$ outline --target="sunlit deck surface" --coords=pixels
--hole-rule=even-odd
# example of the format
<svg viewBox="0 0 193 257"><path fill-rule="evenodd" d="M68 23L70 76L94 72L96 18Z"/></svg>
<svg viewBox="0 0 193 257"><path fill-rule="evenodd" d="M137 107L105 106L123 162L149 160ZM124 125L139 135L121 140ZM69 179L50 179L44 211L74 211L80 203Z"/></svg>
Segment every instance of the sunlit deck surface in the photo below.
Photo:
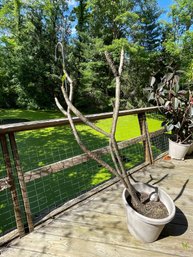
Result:
<svg viewBox="0 0 193 257"><path fill-rule="evenodd" d="M155 164L135 173L133 177L137 180L160 186L170 195L175 202L177 211L174 220L166 226L160 237L156 242L145 244L134 239L129 233L127 229L125 211L122 204L121 196L123 187L118 184L115 184L84 201L55 217L55 219L50 219L35 229L35 231L20 239L15 240L1 250L1 256L4 257L18 256L23 257L38 257L53 256L76 257L124 257L129 256L133 257L138 256L150 257L157 256L193 256L193 159L189 158L184 161L158 161Z"/></svg>

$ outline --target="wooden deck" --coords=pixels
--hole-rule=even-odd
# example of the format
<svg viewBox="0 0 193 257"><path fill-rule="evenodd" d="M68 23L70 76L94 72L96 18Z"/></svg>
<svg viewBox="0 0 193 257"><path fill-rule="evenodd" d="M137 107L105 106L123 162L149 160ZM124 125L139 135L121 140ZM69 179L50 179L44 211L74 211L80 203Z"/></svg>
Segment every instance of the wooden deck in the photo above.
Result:
<svg viewBox="0 0 193 257"><path fill-rule="evenodd" d="M135 257L142 256L146 257L161 256L193 256L193 159L191 158L184 161L162 161L156 162L154 166L148 167L144 170L136 172L133 176L136 180L147 182L161 186L167 192L168 192L175 202L177 210L174 220L166 226L160 237L156 242L147 244L142 243L134 239L129 233L127 229L126 220L121 198L122 190L122 186L116 184L84 201L59 215L53 219L51 219L35 229L35 231L20 239L14 240L6 247L2 248L0 253L1 257L32 257L60 256L65 257L124 257L128 256Z"/></svg>

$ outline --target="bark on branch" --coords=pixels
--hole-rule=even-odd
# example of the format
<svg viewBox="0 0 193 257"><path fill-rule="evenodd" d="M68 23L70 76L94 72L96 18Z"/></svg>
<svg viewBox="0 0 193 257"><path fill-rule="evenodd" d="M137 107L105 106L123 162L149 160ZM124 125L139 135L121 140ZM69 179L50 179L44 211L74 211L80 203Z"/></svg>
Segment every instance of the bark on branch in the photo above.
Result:
<svg viewBox="0 0 193 257"><path fill-rule="evenodd" d="M59 102L57 98L55 98L56 105L63 114L68 117L69 122L73 133L76 140L78 144L82 150L84 152L91 158L97 162L112 173L113 175L117 176L128 190L132 198L133 204L137 206L141 205L134 188L131 184L126 171L120 155L117 142L115 136L117 125L120 103L121 83L120 79L122 74L123 69L124 57L124 49L121 50L120 61L118 71L115 66L108 52L105 52L106 59L115 78L116 83L115 98L115 107L114 105L112 124L110 133L107 132L98 127L93 123L88 120L72 103L73 89L73 81L70 77L65 68L64 56L63 47L61 43L57 43L57 49L60 45L62 52L62 59L63 73L61 89L64 99L67 105L67 110L65 110ZM71 112L72 112L81 119L83 123L84 123L105 136L109 139L109 144L111 156L115 167L110 166L109 164L104 161L96 154L89 150L81 140L75 125L72 118ZM64 84L66 80L67 85L68 84L70 89L68 94L67 89Z"/></svg>

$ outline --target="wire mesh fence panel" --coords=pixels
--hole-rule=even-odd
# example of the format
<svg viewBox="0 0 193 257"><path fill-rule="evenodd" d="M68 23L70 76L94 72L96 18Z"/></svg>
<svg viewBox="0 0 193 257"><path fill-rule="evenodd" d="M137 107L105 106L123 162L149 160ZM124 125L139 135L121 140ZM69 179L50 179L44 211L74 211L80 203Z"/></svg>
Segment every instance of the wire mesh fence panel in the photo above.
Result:
<svg viewBox="0 0 193 257"><path fill-rule="evenodd" d="M11 231L12 230L17 228L16 223L14 209L13 204L13 200L11 194L10 187L8 187L8 188L1 191L0 192L0 236L1 236L7 232ZM18 179L18 176L15 169L14 168L12 169L14 182L16 189L17 195L20 211L22 217L22 221L24 225L24 226L27 230L28 225L27 224L26 216L24 208L23 199L21 192L21 190Z"/></svg>
<svg viewBox="0 0 193 257"><path fill-rule="evenodd" d="M6 177L7 174L6 173L5 164L3 156L3 153L1 147L0 148L0 179Z"/></svg>
<svg viewBox="0 0 193 257"><path fill-rule="evenodd" d="M69 126L64 126L62 127L41 129L41 130L28 131L22 132L17 134L16 138L19 150L20 160L21 161L23 170L26 171L34 169L48 164L75 156L82 153L80 148L76 142ZM116 135L117 140L120 141L135 137L140 135L139 128L137 120L137 116L133 116L119 117L118 127ZM99 133L85 125L78 125L77 128L82 140L87 147L92 150L108 145L108 139ZM109 132L112 120L111 118L106 120L102 120L97 122L97 126L102 127L105 131ZM130 128L131 125L132 131Z"/></svg>
<svg viewBox="0 0 193 257"><path fill-rule="evenodd" d="M9 189L6 189L0 192L0 236L1 236L6 232L10 231L12 229L16 228L15 216L14 215L13 204L11 198L11 194Z"/></svg>
<svg viewBox="0 0 193 257"><path fill-rule="evenodd" d="M152 138L151 139L152 150L154 159L155 159L161 154L167 151L168 151L169 143L168 139L169 135L164 133L164 134L159 135Z"/></svg>
<svg viewBox="0 0 193 257"><path fill-rule="evenodd" d="M120 153L121 155L121 157L125 166L126 170L128 170L136 166L141 164L145 161L144 154L144 150L142 142L136 144L128 146L128 147L121 149Z"/></svg>
<svg viewBox="0 0 193 257"><path fill-rule="evenodd" d="M5 159L5 155L3 152L3 147L1 147L0 150L0 183L1 181L0 188L0 236L1 236L6 232L4 231L9 231L15 228L16 228L16 224L14 211L11 193L10 188L10 182L6 169ZM4 182L4 183L1 182L5 181ZM6 141L6 136L5 139ZM9 148L8 151L10 150Z"/></svg>
<svg viewBox="0 0 193 257"><path fill-rule="evenodd" d="M38 219L43 216L51 210L56 207L58 207L64 203L70 200L91 189L97 185L111 178L112 177L110 173L97 165L94 161L90 160L88 162L78 165L68 169L63 170L57 173L46 176L28 183L27 182L28 196L29 196L31 209L34 219Z"/></svg>
<svg viewBox="0 0 193 257"><path fill-rule="evenodd" d="M60 160L69 158L73 156L81 153L80 149L77 145L68 125L63 127L49 128L38 130L28 131L17 133L16 137L20 158L21 163L22 165L23 171L28 171Z"/></svg>
<svg viewBox="0 0 193 257"><path fill-rule="evenodd" d="M155 136L151 138L151 145L153 154L153 158L155 159L161 154L167 151L169 146L168 137L169 139L170 134L166 133L162 133L160 134ZM149 132L153 132L162 128L163 116L159 113L149 113L151 114L147 114L147 119L149 130Z"/></svg>
<svg viewBox="0 0 193 257"><path fill-rule="evenodd" d="M16 133L16 139L21 166L26 183L28 196L33 220L35 222L43 217L52 210L62 205L68 201L92 189L98 185L112 178L114 176L95 161L88 158L82 151L76 142L69 126L64 126L52 127L41 129ZM140 137L141 133L137 115L119 116L116 137L120 150L120 154L126 169L128 170L140 164L145 162L144 147L144 143L138 140L132 144L128 143L130 139ZM108 138L85 125L80 124L76 126L82 140L88 149L96 151L107 164L113 165L108 148ZM0 233L3 234L16 227L11 199L9 189L0 192ZM167 149L166 135L159 135L151 138L152 149L154 158ZM150 133L161 128L161 117L155 113L147 116L147 121ZM23 201L16 170L13 169L16 186L22 213L22 218L25 226L27 226L27 222L25 214ZM99 120L94 123L107 132L110 132L112 120L110 117L109 119ZM5 173L5 167L1 167L0 176Z"/></svg>

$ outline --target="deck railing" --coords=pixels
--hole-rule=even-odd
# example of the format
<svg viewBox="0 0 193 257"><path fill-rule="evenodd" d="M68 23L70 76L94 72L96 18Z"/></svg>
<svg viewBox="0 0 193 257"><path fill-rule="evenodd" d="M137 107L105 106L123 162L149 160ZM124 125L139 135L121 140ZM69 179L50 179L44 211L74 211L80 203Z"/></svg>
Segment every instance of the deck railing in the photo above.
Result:
<svg viewBox="0 0 193 257"><path fill-rule="evenodd" d="M68 119L54 119L50 120L27 122L17 123L0 126L0 137L2 153L2 160L4 163L0 171L0 217L1 239L10 232L14 235L24 236L28 232L33 231L34 227L40 219L45 217L51 210L55 209L71 199L76 197L82 193L88 191L97 185L97 182L93 182L93 178L97 177L96 169L100 169L100 174L104 174L105 179L99 180L99 184L111 178L99 165L90 160L88 156L80 151L72 150L71 155L59 153L65 150L61 148L57 150L61 157L55 159L55 152L52 153L52 158L48 156L47 164L41 161L41 150L37 150L34 143L28 144L26 148L20 147L28 137L27 131L36 131L36 134L31 134L31 143L35 140L39 141L46 134L41 134L36 138L40 128L42 130L58 127L69 126ZM125 160L128 170L135 167L141 167L153 163L155 159L167 149L167 142L164 138L164 129L160 129L149 133L148 126L147 115L151 115L155 118L154 114L159 109L155 107L146 108L120 111L119 117L131 115L135 117L138 123L140 134L136 137L123 140L118 143L119 148ZM92 150L103 156L110 162L108 155L109 151L108 145L103 138L100 144L92 148ZM112 113L102 113L104 114L87 115L88 119L96 122L103 119L112 118ZM38 167L26 168L26 165L30 166L30 162L33 163L32 155L37 152L40 152L38 159ZM92 184L89 176L89 183L87 177L89 172L85 172L85 169L90 169L90 164L95 173L92 173ZM29 149L30 147L30 152L28 155L29 161L26 162L23 157ZM56 138L49 144L57 148L57 138ZM80 118L74 117L74 122L81 124ZM76 172L76 183L70 179ZM69 194L74 186L77 194ZM138 147L138 153L133 154L134 146ZM100 138L95 135L92 142L100 140ZM86 181L91 185L84 186L82 181ZM89 144L90 135L86 134ZM79 167L78 173L74 167ZM68 206L75 203L72 200ZM128 158L132 154L132 161ZM133 130L128 127L124 130ZM10 221L11 215L14 220ZM0 243L5 242L4 238ZM71 184L71 188L69 190L69 184ZM56 199L51 202L51 198ZM65 139L65 130L63 135ZM139 158L135 161L136 156ZM82 133L86 133L84 129ZM65 142L64 146L68 146ZM80 174L84 171L84 175ZM62 132L60 130L60 137ZM56 215L57 209L54 213Z"/></svg>

